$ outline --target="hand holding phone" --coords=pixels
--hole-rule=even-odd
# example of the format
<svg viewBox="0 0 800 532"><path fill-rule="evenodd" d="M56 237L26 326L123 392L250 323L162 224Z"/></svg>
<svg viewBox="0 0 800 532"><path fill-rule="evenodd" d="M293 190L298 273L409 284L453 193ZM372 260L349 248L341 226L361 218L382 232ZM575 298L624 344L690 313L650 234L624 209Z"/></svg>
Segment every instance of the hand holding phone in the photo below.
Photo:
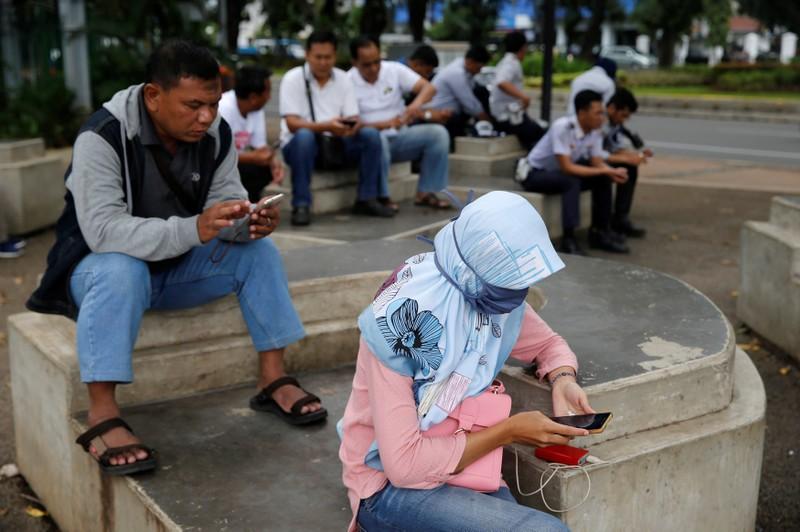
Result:
<svg viewBox="0 0 800 532"><path fill-rule="evenodd" d="M609 411L605 413L599 413L583 414L568 416L555 416L549 418L554 422L571 427L585 429L591 434L601 433L613 416Z"/></svg>
<svg viewBox="0 0 800 532"><path fill-rule="evenodd" d="M357 120L353 119L347 119L343 118L339 120L341 123L350 128L354 128L357 124Z"/></svg>

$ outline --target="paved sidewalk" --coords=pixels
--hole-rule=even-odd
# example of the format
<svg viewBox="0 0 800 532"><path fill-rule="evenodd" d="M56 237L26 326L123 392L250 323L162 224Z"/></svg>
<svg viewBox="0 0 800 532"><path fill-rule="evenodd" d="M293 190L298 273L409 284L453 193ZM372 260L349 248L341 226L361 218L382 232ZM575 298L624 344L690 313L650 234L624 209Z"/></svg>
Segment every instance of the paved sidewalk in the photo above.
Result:
<svg viewBox="0 0 800 532"><path fill-rule="evenodd" d="M649 229L647 239L631 242L632 254L620 257L594 252L595 256L643 265L678 277L705 293L729 318L737 330L738 341L745 346L764 380L768 398L767 431L757 530L770 531L795 530L800 517L797 495L800 491L800 429L796 409L800 402L800 366L783 353L755 340L736 322L735 307L739 277L739 231L744 220L767 220L772 191L800 193L800 172L739 163L659 156L644 168L634 207L634 219ZM0 350L0 405L9 405L10 397L5 319L10 315L24 310L23 302L33 288L53 238L53 231L46 231L31 237L25 258L0 261ZM24 509L31 502L20 495L31 496L22 480L0 480L0 530L29 531L56 530L46 519L30 517ZM330 239L346 233L356 236L357 218L331 216L327 221L301 232L312 238L318 233ZM0 465L14 461L12 422L9 408L0 408ZM407 230L407 220L394 220L385 229L384 236ZM440 216L419 212L420 225L436 221ZM417 216L417 208L409 206L403 210L410 216ZM291 233L288 227L279 230L279 234ZM365 220L360 230L373 221Z"/></svg>

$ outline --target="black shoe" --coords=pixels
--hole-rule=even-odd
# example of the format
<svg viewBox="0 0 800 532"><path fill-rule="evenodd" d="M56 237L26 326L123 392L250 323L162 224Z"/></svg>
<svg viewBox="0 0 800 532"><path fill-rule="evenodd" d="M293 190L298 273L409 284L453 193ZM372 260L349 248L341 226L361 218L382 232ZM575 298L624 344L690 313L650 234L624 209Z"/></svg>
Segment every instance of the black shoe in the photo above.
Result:
<svg viewBox="0 0 800 532"><path fill-rule="evenodd" d="M615 238L610 230L600 230L592 228L589 232L589 236L588 240L591 248L600 249L608 252L625 254L630 251L627 245Z"/></svg>
<svg viewBox="0 0 800 532"><path fill-rule="evenodd" d="M361 215L387 218L392 217L396 214L394 210L387 206L383 205L374 199L370 200L360 200L355 203L351 212L356 215Z"/></svg>
<svg viewBox="0 0 800 532"><path fill-rule="evenodd" d="M291 225L298 226L306 226L310 224L311 220L310 210L308 206L300 206L293 208L291 216Z"/></svg>
<svg viewBox="0 0 800 532"><path fill-rule="evenodd" d="M575 237L570 237L566 236L562 237L560 246L559 251L563 253L582 256L587 256L586 251L581 248L578 243Z"/></svg>
<svg viewBox="0 0 800 532"><path fill-rule="evenodd" d="M612 223L612 229L617 232L631 238L643 238L646 234L646 230L643 228L634 225L629 219L623 220Z"/></svg>

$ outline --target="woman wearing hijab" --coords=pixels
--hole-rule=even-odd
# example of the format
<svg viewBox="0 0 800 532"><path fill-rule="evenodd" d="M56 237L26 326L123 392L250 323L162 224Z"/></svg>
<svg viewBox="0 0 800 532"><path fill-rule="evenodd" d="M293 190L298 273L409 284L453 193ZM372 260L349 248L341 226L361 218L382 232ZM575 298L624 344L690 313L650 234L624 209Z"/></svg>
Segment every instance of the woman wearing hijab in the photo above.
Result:
<svg viewBox="0 0 800 532"><path fill-rule="evenodd" d="M572 349L524 301L530 286L565 267L551 245L543 220L524 198L510 192L492 192L465 206L460 215L436 234L433 251L410 258L385 281L372 303L359 317L361 340L351 395L338 428L342 441L339 453L353 513L349 530L502 531L518 530L555 531L568 530L557 518L517 503L504 483L496 492L484 493L446 483L472 463L506 444L517 443L538 446L567 443L572 437L586 435L587 431L557 424L538 411L517 414L479 432L460 432L432 438L423 432L440 423L467 398L480 396L492 383L509 356L527 363L537 362L537 378L551 382L554 415L593 412L575 379L578 366Z"/></svg>

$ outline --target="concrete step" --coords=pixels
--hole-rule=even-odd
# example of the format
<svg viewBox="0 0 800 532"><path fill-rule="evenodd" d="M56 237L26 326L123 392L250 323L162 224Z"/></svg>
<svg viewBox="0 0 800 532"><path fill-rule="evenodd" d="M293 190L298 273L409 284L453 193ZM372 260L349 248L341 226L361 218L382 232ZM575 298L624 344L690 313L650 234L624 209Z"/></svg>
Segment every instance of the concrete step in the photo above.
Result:
<svg viewBox="0 0 800 532"><path fill-rule="evenodd" d="M744 224L741 234L741 259L740 263L741 281L737 303L737 315L750 327L786 351L800 362L800 284L800 232L766 222L749 221ZM792 225L794 212L791 208L777 207L774 201L772 214L785 225Z"/></svg>
<svg viewBox="0 0 800 532"><path fill-rule="evenodd" d="M518 194L527 199L540 215L544 221L551 239L561 238L563 230L561 219L561 195L547 195L519 190L517 185L512 179L481 179L476 181L482 182L485 186L469 186L455 185L448 187L451 192L465 199L470 190L474 191L476 198L494 190L508 190ZM581 215L579 229L588 228L591 224L591 195L590 191L583 191L580 197L580 209ZM486 187L485 184L496 185L492 187Z"/></svg>
<svg viewBox="0 0 800 532"><path fill-rule="evenodd" d="M358 183L358 168L353 168L339 171L314 172L310 185L312 191L315 191L346 186L353 185ZM389 181L400 180L412 175L410 162L390 164L389 177ZM291 182L291 170L287 165L286 169L287 173L285 182L288 186Z"/></svg>
<svg viewBox="0 0 800 532"><path fill-rule="evenodd" d="M505 155L518 152L521 148L516 136L512 135L511 136L493 137L488 138L466 137L456 137L455 142L455 153L460 155L477 156L484 156Z"/></svg>
<svg viewBox="0 0 800 532"><path fill-rule="evenodd" d="M770 223L771 223L796 235L800 235L800 196L777 196L772 199L770 214Z"/></svg>
<svg viewBox="0 0 800 532"><path fill-rule="evenodd" d="M738 349L735 361L735 385L732 401L726 409L689 420L599 443L592 437L574 439L571 445L588 449L590 454L608 462L585 467L591 479L591 490L584 504L559 515L573 532L632 530L704 532L709 531L752 531L755 525L764 438L766 398L764 388L755 366L744 352ZM581 501L588 488L585 475L580 470L561 470L544 490L549 506L556 509L567 509ZM540 478L548 463L535 458L529 447L516 446L519 456L519 481L523 491L530 492L539 487ZM546 511L540 494L522 498L517 491L514 455L512 446L504 454L504 477L521 503ZM628 424L627 418L618 416L615 408L609 427Z"/></svg>
<svg viewBox="0 0 800 532"><path fill-rule="evenodd" d="M0 163L0 197L4 198L0 203L11 234L24 234L53 225L63 211L65 190L62 158L52 155L44 155L13 162ZM7 157L16 157L17 155L6 154Z"/></svg>
<svg viewBox="0 0 800 532"><path fill-rule="evenodd" d="M506 177L512 180L516 168L517 160L525 155L524 151L520 150L518 151L500 155L465 155L454 153L449 156L449 182L456 183L463 178L482 177Z"/></svg>
<svg viewBox="0 0 800 532"><path fill-rule="evenodd" d="M18 162L41 157L45 155L45 146L43 138L31 138L33 139L13 140L0 140L0 164L5 164Z"/></svg>

